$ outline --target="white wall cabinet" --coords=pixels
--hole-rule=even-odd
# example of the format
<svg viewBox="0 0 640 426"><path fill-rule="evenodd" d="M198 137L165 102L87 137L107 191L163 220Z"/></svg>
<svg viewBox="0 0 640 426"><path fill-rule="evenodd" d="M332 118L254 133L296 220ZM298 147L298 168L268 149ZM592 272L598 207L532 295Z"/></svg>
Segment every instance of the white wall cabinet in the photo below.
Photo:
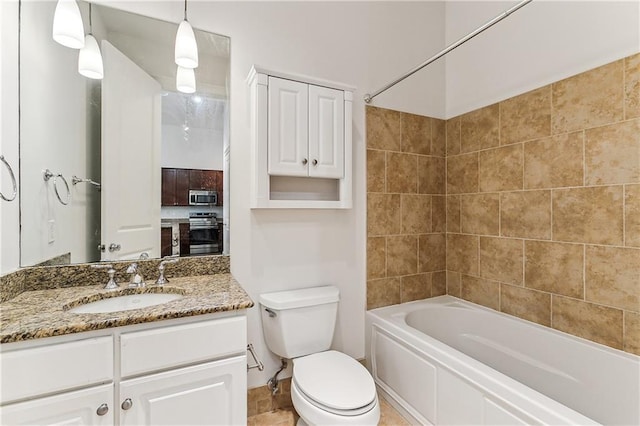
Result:
<svg viewBox="0 0 640 426"><path fill-rule="evenodd" d="M0 401L0 424L37 425L81 424L88 425L239 425L246 424L247 373L246 368L246 318L245 314L223 313L97 331L2 345L0 353L1 386Z"/></svg>
<svg viewBox="0 0 640 426"><path fill-rule="evenodd" d="M353 88L340 84L264 70L254 67L249 75L252 97L252 133L253 145L252 208L350 208L352 203L352 112Z"/></svg>
<svg viewBox="0 0 640 426"><path fill-rule="evenodd" d="M343 179L344 175L344 91L269 76L268 101L268 147L267 158L269 175Z"/></svg>

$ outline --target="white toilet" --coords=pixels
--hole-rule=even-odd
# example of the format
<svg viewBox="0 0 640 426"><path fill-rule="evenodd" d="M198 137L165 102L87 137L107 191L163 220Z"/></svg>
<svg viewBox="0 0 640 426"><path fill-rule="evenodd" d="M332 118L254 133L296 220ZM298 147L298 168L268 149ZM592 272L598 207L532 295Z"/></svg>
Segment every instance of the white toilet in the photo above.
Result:
<svg viewBox="0 0 640 426"><path fill-rule="evenodd" d="M271 351L282 358L293 360L293 374L291 386L291 393L293 404L300 417L298 424L321 425L377 425L380 415L380 409L374 382L368 371L356 360L340 352L328 350L331 344L335 326L339 296L339 290L332 286L310 288L262 294L260 298L262 323L267 345Z"/></svg>

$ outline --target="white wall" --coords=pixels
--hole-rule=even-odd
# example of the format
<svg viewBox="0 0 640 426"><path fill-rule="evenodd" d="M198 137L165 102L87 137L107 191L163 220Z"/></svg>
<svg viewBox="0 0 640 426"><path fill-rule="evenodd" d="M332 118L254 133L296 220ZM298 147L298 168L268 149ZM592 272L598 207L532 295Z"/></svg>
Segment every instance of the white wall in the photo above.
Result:
<svg viewBox="0 0 640 426"><path fill-rule="evenodd" d="M18 145L18 69L18 0L12 1L0 1L0 150L0 154L4 156L11 166L17 179L19 178ZM20 194L11 202L0 200L0 276L18 269L19 265L19 210ZM12 193L12 187L9 173L0 165L0 186L2 193L9 197Z"/></svg>
<svg viewBox="0 0 640 426"><path fill-rule="evenodd" d="M161 167L198 169L213 170L223 170L223 130L196 128L190 128L187 140L185 140L183 126L171 125L162 125L161 162Z"/></svg>
<svg viewBox="0 0 640 426"><path fill-rule="evenodd" d="M640 51L640 4L639 0L625 1L559 1L535 0L509 17L446 56L446 117L449 118L511 97L627 56ZM446 5L446 44L452 43L518 2L448 1Z"/></svg>

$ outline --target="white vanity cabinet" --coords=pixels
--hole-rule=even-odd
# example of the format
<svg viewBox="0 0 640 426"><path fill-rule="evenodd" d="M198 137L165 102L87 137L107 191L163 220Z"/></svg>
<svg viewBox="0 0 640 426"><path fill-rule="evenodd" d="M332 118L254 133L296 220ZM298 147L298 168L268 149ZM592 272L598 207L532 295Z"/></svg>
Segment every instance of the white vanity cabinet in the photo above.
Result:
<svg viewBox="0 0 640 426"><path fill-rule="evenodd" d="M73 424L100 425L189 425L203 424L238 425L246 423L246 315L237 313L221 313L150 323L2 345L0 356L1 383L0 404L0 424L32 425Z"/></svg>
<svg viewBox="0 0 640 426"><path fill-rule="evenodd" d="M252 99L252 134L253 144L252 157L252 208L350 208L352 204L352 112L353 88L342 84L265 70L253 67L249 76Z"/></svg>
<svg viewBox="0 0 640 426"><path fill-rule="evenodd" d="M7 425L83 424L92 425L113 425L113 385L108 383L113 381L113 339L109 336L90 338L84 336L75 341L42 345L14 350L3 350L22 346L18 344L4 345L0 358L1 383L0 402L0 424Z"/></svg>
<svg viewBox="0 0 640 426"><path fill-rule="evenodd" d="M121 404L120 425L127 426L154 425L237 425L246 423L246 415L241 415L241 411L246 411L246 399L236 397L238 392L246 392L246 384L241 380L246 379L246 357L240 356L221 361L208 363L124 381L120 384L120 396Z"/></svg>
<svg viewBox="0 0 640 426"><path fill-rule="evenodd" d="M43 397L23 402L0 407L0 424L5 425L76 425L109 426L114 424L114 411L112 402L114 398L113 385L109 384L76 391L71 391L48 397Z"/></svg>

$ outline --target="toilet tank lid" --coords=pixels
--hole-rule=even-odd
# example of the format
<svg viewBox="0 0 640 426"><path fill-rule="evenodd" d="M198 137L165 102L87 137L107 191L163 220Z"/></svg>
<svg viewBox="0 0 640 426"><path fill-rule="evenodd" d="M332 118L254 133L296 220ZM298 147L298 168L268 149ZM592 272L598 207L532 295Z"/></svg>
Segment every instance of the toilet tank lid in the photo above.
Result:
<svg viewBox="0 0 640 426"><path fill-rule="evenodd" d="M278 310L300 308L308 306L318 305L330 303L337 303L339 300L339 289L334 286L324 286L318 287L268 293L261 294L259 300L263 306L271 309Z"/></svg>

